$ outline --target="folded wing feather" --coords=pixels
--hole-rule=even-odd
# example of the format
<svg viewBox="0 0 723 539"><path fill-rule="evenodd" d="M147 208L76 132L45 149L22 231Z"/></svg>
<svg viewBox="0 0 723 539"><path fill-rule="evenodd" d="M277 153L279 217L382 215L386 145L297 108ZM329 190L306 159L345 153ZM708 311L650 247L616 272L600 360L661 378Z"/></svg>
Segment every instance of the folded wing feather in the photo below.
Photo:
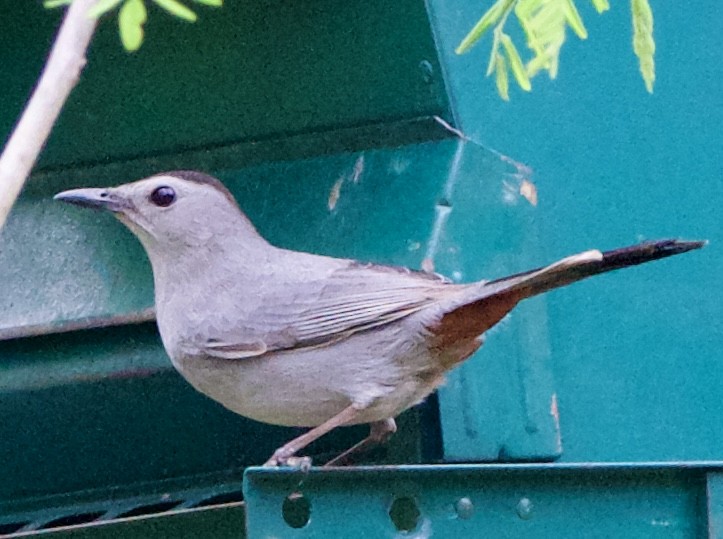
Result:
<svg viewBox="0 0 723 539"><path fill-rule="evenodd" d="M355 333L397 321L431 305L444 295L451 284L440 276L385 266L351 264L323 282L311 282L295 288L292 292L281 290L265 299L253 316L255 327L236 327L206 342L204 352L208 356L226 359L242 359L261 355L270 352L328 345ZM284 301L280 298L293 298L293 301Z"/></svg>

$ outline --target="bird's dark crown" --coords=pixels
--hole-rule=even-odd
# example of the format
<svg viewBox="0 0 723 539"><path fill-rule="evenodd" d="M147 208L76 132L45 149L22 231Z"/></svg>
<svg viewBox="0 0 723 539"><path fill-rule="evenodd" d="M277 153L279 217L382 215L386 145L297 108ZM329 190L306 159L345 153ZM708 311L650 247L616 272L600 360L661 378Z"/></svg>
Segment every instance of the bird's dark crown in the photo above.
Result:
<svg viewBox="0 0 723 539"><path fill-rule="evenodd" d="M174 177L186 181L199 184L210 185L221 192L232 202L236 205L236 200L226 186L221 181L214 177L205 173L191 170L177 170L163 173L157 175L164 175Z"/></svg>

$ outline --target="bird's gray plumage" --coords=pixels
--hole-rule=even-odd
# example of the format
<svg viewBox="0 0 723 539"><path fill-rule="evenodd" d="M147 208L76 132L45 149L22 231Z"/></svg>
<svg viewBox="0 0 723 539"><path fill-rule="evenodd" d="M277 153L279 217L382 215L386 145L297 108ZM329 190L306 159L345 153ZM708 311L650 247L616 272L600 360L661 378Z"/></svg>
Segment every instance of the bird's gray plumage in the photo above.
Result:
<svg viewBox="0 0 723 539"><path fill-rule="evenodd" d="M318 436L340 424L373 423L391 428L395 415L423 399L444 380L444 373L480 347L482 335L522 299L589 276L698 248L703 243L666 240L609 252L588 251L532 271L489 282L456 284L433 274L285 250L268 244L239 209L228 190L215 178L193 171L174 171L114 188L71 190L55 196L62 200L111 210L141 239L153 267L158 325L163 343L175 367L194 387L239 414L272 424L319 427L311 433ZM292 441L269 462L279 462L299 448ZM159 188L174 198L153 202ZM303 447L311 437L297 440Z"/></svg>

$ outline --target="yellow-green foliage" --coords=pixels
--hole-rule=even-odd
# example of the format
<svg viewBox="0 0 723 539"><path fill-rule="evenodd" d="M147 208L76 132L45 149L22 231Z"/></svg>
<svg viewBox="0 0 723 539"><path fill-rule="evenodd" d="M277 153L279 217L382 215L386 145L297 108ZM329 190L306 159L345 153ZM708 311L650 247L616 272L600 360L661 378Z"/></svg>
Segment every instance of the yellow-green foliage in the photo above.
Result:
<svg viewBox="0 0 723 539"><path fill-rule="evenodd" d="M89 12L89 17L99 17L123 4L120 8L118 18L120 38L125 49L129 51L137 51L143 43L144 35L143 27L147 19L147 13L144 0L99 0ZM195 22L197 18L196 13L177 0L151 0L157 5L169 13L181 19L191 22ZM46 0L44 4L46 8L50 8L70 4L73 0ZM193 0L197 3L214 7L221 7L224 0Z"/></svg>
<svg viewBox="0 0 723 539"><path fill-rule="evenodd" d="M631 0L633 30L633 45L635 53L639 59L640 70L648 92L652 93L655 79L655 66L654 62L655 44L653 37L653 16L652 11L647 0Z"/></svg>
<svg viewBox="0 0 723 539"><path fill-rule="evenodd" d="M587 39L587 31L576 7L574 0L496 0L458 46L456 50L458 54L465 53L492 28L493 40L487 72L488 76L494 73L499 94L504 100L509 100L509 72L511 72L519 87L526 91L531 89L530 79L545 70L550 78L555 78L558 71L560 49L564 43L568 26L581 39ZM652 92L655 77L654 62L653 16L648 0L631 0L633 28L633 49L639 59L641 72L648 92ZM525 64L510 36L503 31L509 16L513 11L525 35L527 48L533 53L531 57ZM599 14L610 9L608 0L590 0Z"/></svg>

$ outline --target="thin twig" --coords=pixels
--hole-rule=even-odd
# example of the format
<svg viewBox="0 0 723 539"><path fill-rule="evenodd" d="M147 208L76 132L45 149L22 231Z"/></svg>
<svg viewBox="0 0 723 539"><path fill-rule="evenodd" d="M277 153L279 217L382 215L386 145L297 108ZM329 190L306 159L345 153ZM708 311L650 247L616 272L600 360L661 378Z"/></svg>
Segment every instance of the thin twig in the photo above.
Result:
<svg viewBox="0 0 723 539"><path fill-rule="evenodd" d="M85 54L95 29L97 20L87 16L88 10L97 0L74 0L68 9L40 79L25 109L0 158L0 230L4 224L8 215L43 147L58 116L73 87L77 84L82 69L86 63Z"/></svg>

